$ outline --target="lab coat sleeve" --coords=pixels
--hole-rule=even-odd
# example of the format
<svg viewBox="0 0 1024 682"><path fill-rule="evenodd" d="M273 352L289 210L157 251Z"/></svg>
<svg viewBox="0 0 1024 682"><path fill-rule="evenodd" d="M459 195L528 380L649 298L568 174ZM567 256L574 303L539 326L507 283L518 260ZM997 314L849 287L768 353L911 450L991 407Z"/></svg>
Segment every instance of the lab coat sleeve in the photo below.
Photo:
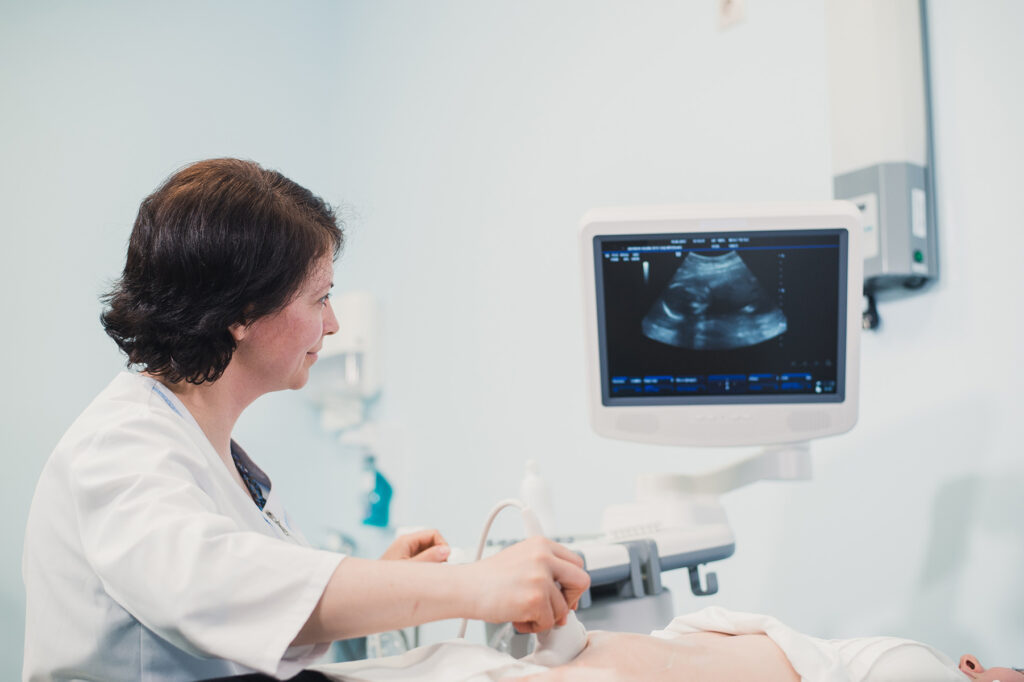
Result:
<svg viewBox="0 0 1024 682"><path fill-rule="evenodd" d="M211 485L210 462L172 419L145 412L93 435L77 453L68 470L85 556L109 595L141 623L175 645L195 655L226 659L267 674L294 674L298 667L286 661L309 653L309 646L289 651L289 646L317 603L343 555L307 548L240 527L240 522L218 508Z"/></svg>

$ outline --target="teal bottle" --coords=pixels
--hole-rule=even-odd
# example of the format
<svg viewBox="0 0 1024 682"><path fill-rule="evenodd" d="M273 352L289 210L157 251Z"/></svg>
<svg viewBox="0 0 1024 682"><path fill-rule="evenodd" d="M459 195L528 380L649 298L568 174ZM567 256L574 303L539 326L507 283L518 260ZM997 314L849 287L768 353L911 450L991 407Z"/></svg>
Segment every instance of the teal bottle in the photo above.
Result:
<svg viewBox="0 0 1024 682"><path fill-rule="evenodd" d="M364 516L362 524L370 526L385 528L389 525L389 513L393 490L392 486L385 476L377 469L375 457L371 455L367 455L364 460L365 475L367 482Z"/></svg>

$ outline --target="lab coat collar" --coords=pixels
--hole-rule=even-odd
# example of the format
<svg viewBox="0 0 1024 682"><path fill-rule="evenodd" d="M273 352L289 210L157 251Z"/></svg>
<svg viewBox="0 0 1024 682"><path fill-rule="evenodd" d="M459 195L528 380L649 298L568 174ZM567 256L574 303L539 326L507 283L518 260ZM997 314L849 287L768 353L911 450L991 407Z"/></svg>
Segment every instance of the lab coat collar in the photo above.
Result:
<svg viewBox="0 0 1024 682"><path fill-rule="evenodd" d="M191 437L211 461L218 476L227 477L228 486L243 502L238 503L250 513L259 514L268 525L275 526L267 520L268 513L276 515L279 519L286 518L283 508L276 498L274 488L268 475L249 458L245 451L232 440L232 446L237 448L250 470L267 488L266 503L262 512L255 504L247 492L237 485L228 469L190 411L178 397L158 380L140 373L122 372L119 378L131 382L144 382L167 408L191 426ZM294 539L303 537L289 527L289 533L284 533L280 527L276 527L275 532ZM308 544L304 539L298 540L299 544Z"/></svg>

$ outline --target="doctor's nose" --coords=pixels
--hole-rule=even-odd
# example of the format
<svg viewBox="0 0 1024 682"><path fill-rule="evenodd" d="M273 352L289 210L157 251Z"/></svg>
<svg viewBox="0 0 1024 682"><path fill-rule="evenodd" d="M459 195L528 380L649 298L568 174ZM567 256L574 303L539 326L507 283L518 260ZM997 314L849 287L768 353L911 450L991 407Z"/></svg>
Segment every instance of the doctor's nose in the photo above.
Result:
<svg viewBox="0 0 1024 682"><path fill-rule="evenodd" d="M330 300L328 299L324 307L323 322L323 335L331 335L336 333L340 327L336 317Z"/></svg>

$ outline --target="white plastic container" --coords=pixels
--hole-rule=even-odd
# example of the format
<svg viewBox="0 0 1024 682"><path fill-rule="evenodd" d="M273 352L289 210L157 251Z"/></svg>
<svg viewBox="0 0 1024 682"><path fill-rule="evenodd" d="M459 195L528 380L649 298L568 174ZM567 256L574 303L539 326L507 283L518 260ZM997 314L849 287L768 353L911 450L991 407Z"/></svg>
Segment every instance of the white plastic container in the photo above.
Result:
<svg viewBox="0 0 1024 682"><path fill-rule="evenodd" d="M540 474L538 464L534 458L526 461L526 472L520 487L520 499L533 510L539 522L545 536L552 537L556 534L555 523L550 491L546 483Z"/></svg>

